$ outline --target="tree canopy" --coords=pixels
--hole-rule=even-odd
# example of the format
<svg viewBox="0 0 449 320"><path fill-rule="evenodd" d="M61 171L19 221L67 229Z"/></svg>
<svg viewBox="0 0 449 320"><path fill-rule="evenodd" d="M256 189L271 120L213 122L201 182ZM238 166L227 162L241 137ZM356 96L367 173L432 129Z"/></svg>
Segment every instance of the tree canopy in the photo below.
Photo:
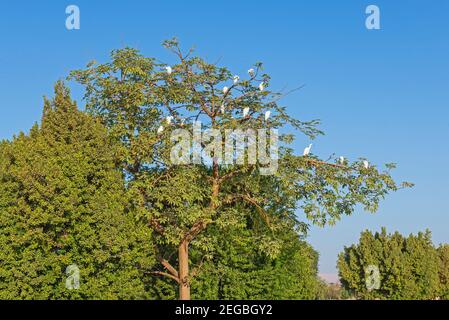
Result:
<svg viewBox="0 0 449 320"><path fill-rule="evenodd" d="M411 234L407 238L396 232L389 235L384 227L381 232L372 233L368 231L362 233L358 244L348 247L339 255L338 264L340 278L343 287L350 295L363 299L433 299L442 298L447 299L447 291L448 285L447 276L449 269L447 262L447 245L443 245L437 248L432 243L430 231L421 232L416 235ZM368 266L373 266L378 269L379 283L378 288L370 288L367 284L367 277L371 276Z"/></svg>
<svg viewBox="0 0 449 320"><path fill-rule="evenodd" d="M129 48L113 51L110 62L102 64L90 62L85 69L72 72L71 78L85 86L86 109L94 115L100 117L114 139L120 144L119 164L125 175L129 192L133 195L133 209L142 220L152 228L153 241L157 246L157 257L163 270L153 270L155 275L168 277L179 284L179 297L189 300L192 275L190 265L197 265L204 259L212 259L217 236L221 237L224 233L212 232L211 225L224 230L251 220L252 236L268 258L276 259L281 253L285 240L281 233L291 229L304 235L310 223L321 225L336 223L342 215L350 215L358 204L372 212L376 211L380 200L389 192L399 188L390 175L393 164L387 164L384 171L362 159L352 162L335 159L324 161L313 155L297 155L290 145L298 132L312 139L321 133L318 120L302 121L289 116L285 107L278 104L284 93L269 90L271 76L262 72L263 64L257 63L249 70L247 77L236 77L228 68L209 63L194 54L193 49L184 54L175 38L163 43L174 54L177 62L169 65L154 58L143 57L137 50ZM276 168L266 168L274 163L243 161L239 163L222 163L223 136L210 134L212 129L223 133L227 130L254 131L267 129L269 138L258 149L258 155L264 153L277 138L276 130L283 129L296 133L280 134L279 139L280 145L273 159ZM190 145L190 161L181 164L172 162L173 138L180 130L187 129L194 137L196 123L200 120L204 132L201 136L215 142L213 150L206 144ZM197 151L208 154L207 161L194 161ZM189 248L203 254L189 255Z"/></svg>
<svg viewBox="0 0 449 320"><path fill-rule="evenodd" d="M51 100L45 99L43 115L40 126L36 124L28 134L21 133L11 141L3 141L0 146L0 248L0 299L121 299L148 298L143 280L144 276L137 265L152 266L155 261L150 241L151 230L136 223L133 213L126 210L126 190L121 172L116 169L114 152L116 148L109 138L106 130L102 124L87 114L78 110L75 103L70 99L69 92L61 81L55 85L55 97ZM66 267L76 265L80 272L80 285L78 290L68 290L65 285Z"/></svg>

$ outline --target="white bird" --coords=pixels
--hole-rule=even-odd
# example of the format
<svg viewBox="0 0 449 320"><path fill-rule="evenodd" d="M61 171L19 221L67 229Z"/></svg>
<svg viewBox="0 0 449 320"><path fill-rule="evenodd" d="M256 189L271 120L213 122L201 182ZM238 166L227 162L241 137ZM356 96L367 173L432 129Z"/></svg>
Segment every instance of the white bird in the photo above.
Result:
<svg viewBox="0 0 449 320"><path fill-rule="evenodd" d="M265 87L265 86L264 82L263 82L259 84L259 89L260 91L264 91Z"/></svg>
<svg viewBox="0 0 449 320"><path fill-rule="evenodd" d="M223 93L226 94L229 90L229 88L225 86L223 89Z"/></svg>
<svg viewBox="0 0 449 320"><path fill-rule="evenodd" d="M162 126L160 126L157 131L158 136L159 135L164 131L164 127Z"/></svg>
<svg viewBox="0 0 449 320"><path fill-rule="evenodd" d="M220 108L221 113L224 114L225 112L225 107L224 103L223 103Z"/></svg>
<svg viewBox="0 0 449 320"><path fill-rule="evenodd" d="M169 76L172 72L172 68L170 66L166 66L165 68L168 75L169 73Z"/></svg>
<svg viewBox="0 0 449 320"><path fill-rule="evenodd" d="M303 156L308 156L310 154L312 146L312 144L309 145L309 146L304 149Z"/></svg>
<svg viewBox="0 0 449 320"><path fill-rule="evenodd" d="M170 125L173 119L173 116L167 116L166 119L167 124Z"/></svg>
<svg viewBox="0 0 449 320"><path fill-rule="evenodd" d="M364 160L363 163L364 168L367 169L369 168L369 162L366 160Z"/></svg>
<svg viewBox="0 0 449 320"><path fill-rule="evenodd" d="M246 118L248 116L250 108L249 110L249 107L245 107L243 110L243 117Z"/></svg>
<svg viewBox="0 0 449 320"><path fill-rule="evenodd" d="M339 157L339 162L340 164L344 164L345 162L345 158L342 156Z"/></svg>
<svg viewBox="0 0 449 320"><path fill-rule="evenodd" d="M251 77L254 76L254 69L252 68L248 70L248 73Z"/></svg>
<svg viewBox="0 0 449 320"><path fill-rule="evenodd" d="M271 112L272 111L266 111L265 114L265 121L266 121L270 118Z"/></svg>
<svg viewBox="0 0 449 320"><path fill-rule="evenodd" d="M236 84L239 82L240 78L239 76L235 75L233 78L233 83Z"/></svg>

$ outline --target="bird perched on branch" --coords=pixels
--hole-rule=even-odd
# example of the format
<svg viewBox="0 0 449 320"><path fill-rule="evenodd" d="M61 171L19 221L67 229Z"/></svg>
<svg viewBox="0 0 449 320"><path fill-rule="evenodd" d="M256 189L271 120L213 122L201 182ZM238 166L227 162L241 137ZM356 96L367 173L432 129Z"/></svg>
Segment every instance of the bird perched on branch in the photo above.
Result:
<svg viewBox="0 0 449 320"><path fill-rule="evenodd" d="M248 117L249 113L249 109L250 111L249 107L245 107L243 110L243 116L244 118Z"/></svg>
<svg viewBox="0 0 449 320"><path fill-rule="evenodd" d="M168 75L169 73L169 76L172 72L172 68L170 66L166 66L165 68Z"/></svg>
<svg viewBox="0 0 449 320"><path fill-rule="evenodd" d="M173 119L173 116L167 116L166 119L167 124L170 125Z"/></svg>
<svg viewBox="0 0 449 320"><path fill-rule="evenodd" d="M266 111L265 114L265 118L264 116L265 120L266 121L270 118L271 112L272 111Z"/></svg>
<svg viewBox="0 0 449 320"><path fill-rule="evenodd" d="M363 163L364 168L367 169L369 168L369 162L366 160L364 160Z"/></svg>
<svg viewBox="0 0 449 320"><path fill-rule="evenodd" d="M310 145L304 149L303 156L308 156L310 154L312 146L312 144L308 144Z"/></svg>

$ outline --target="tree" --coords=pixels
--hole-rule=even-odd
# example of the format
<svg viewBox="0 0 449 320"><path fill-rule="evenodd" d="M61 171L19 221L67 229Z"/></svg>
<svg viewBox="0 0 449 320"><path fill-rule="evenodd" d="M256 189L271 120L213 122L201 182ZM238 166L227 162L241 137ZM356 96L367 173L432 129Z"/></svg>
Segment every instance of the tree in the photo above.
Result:
<svg viewBox="0 0 449 320"><path fill-rule="evenodd" d="M233 300L231 299L246 300L260 299L267 300L304 299L317 299L319 294L318 265L318 253L306 243L299 239L298 235L292 230L285 232L283 246L279 249L279 253L276 258L270 258L259 249L255 240L256 235L250 228L233 228L225 231L222 237L216 237L218 243L212 259L204 263L192 280L193 298L198 299ZM211 226L209 232L223 232L223 230L218 230ZM195 261L195 255L202 253L192 250L191 255Z"/></svg>
<svg viewBox="0 0 449 320"><path fill-rule="evenodd" d="M144 286L143 277L135 264L150 266L153 262L150 230L135 223L134 214L125 210L126 194L121 173L115 167L114 152L115 146L109 139L106 130L99 121L80 111L70 99L69 92L61 81L55 85L55 99L46 100L41 125L35 125L28 135L21 133L11 141L2 141L0 149L0 268L0 299L123 299L148 297ZM65 272L79 268L79 290L66 288L66 280L70 275Z"/></svg>
<svg viewBox="0 0 449 320"><path fill-rule="evenodd" d="M274 259L269 258L259 250L254 240L254 235L249 228L233 228L220 237L215 237L218 241L215 246L212 260L204 260L200 267L194 270L195 276L191 278L192 299L221 300L251 300L258 299L271 300L294 299L316 299L320 297L321 291L320 283L317 276L318 270L318 254L307 244L299 239L297 235L287 232L285 237L289 239L280 250L280 254ZM171 299L176 297L176 287L172 284L163 282L159 279L153 279L151 287L154 296L160 299ZM192 260L198 259L202 252L194 249L189 252ZM212 233L218 230L207 230Z"/></svg>
<svg viewBox="0 0 449 320"><path fill-rule="evenodd" d="M277 103L284 94L268 91L270 76L262 73L262 63L257 63L249 72L249 78L239 80L226 68L211 64L193 55L192 49L185 55L174 38L163 44L176 55L178 63L170 66L142 56L137 50L128 48L112 51L112 62L103 64L89 63L86 69L72 72L70 77L85 86L86 110L101 117L113 136L121 143L121 167L127 178L129 191L134 194L134 205L139 215L154 231L153 235L159 253L158 260L165 270L154 270L155 274L171 278L179 284L179 298L189 300L192 277L189 265L200 261L191 261L188 248L203 251L202 257L210 257L215 235L207 230L212 224L219 228L238 224L249 218L252 224L257 224L257 244L271 259L278 255L284 239L280 236L284 230L294 229L303 234L307 228L307 220L320 225L334 223L343 215L350 215L358 203L370 211L375 211L380 200L390 191L399 189L388 172L395 165L387 165L387 171L380 171L374 166L364 166L362 158L352 163L340 163L335 159L329 163L312 156L297 156L289 146L295 137L292 133L278 136L281 145L270 163L245 161L241 164L220 162L224 142L221 136L210 137L212 130L240 130L250 136L247 130L267 129L270 145L276 144L276 129L291 128L313 139L322 132L317 127L318 121L300 121L289 116L284 108ZM177 145L175 140L188 130L187 138L195 137L196 120L200 120L205 131L202 136L216 143L211 151L210 144L202 143L187 145L194 161L174 162L171 158ZM208 153L207 161L195 162L195 155L199 152ZM258 147L258 156L266 154L267 144ZM267 169L274 161L277 167L267 176ZM307 216L298 219L296 213L298 208ZM265 115L268 110L272 115L266 122Z"/></svg>
<svg viewBox="0 0 449 320"><path fill-rule="evenodd" d="M433 299L439 296L440 291L439 266L440 261L436 250L431 240L431 235L429 231L404 237L397 232L389 235L383 227L382 232L373 234L368 231L362 233L358 244L348 247L339 255L338 262L339 274L343 288L353 296L363 299ZM369 286L370 278L378 275L378 286ZM375 276L370 270L371 265L379 271Z"/></svg>
<svg viewBox="0 0 449 320"><path fill-rule="evenodd" d="M321 300L340 300L346 298L343 291L342 290L340 285L336 283L329 283L322 279L320 279L319 289L318 294L318 298Z"/></svg>
<svg viewBox="0 0 449 320"><path fill-rule="evenodd" d="M441 287L439 288L441 289L440 296L441 299L449 300L449 245L447 244L443 244L445 245L440 245L437 250L438 250L439 262L439 278Z"/></svg>

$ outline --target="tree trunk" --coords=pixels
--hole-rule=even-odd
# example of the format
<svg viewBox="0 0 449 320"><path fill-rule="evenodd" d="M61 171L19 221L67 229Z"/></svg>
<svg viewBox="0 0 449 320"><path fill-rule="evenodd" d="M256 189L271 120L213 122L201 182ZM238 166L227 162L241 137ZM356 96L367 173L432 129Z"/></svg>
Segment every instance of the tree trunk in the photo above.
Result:
<svg viewBox="0 0 449 320"><path fill-rule="evenodd" d="M188 241L183 240L179 246L178 250L179 272L179 300L190 300L190 291L189 268L189 264L188 245Z"/></svg>

